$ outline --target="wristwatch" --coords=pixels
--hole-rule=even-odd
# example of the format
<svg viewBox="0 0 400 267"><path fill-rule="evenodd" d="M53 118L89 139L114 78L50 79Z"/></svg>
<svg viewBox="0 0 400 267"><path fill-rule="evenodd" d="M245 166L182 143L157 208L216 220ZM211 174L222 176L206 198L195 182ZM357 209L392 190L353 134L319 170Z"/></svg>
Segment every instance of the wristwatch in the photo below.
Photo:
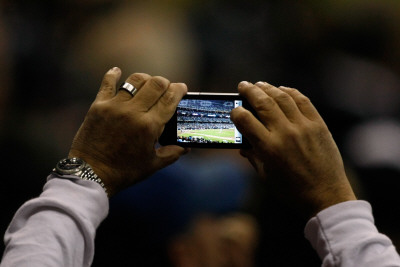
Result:
<svg viewBox="0 0 400 267"><path fill-rule="evenodd" d="M78 177L83 180L87 180L96 182L96 183L100 184L107 194L107 191L105 186L101 179L95 174L90 165L83 160L79 158L75 157L71 158L65 158L59 161L53 171L54 172L62 176L65 175L73 175Z"/></svg>

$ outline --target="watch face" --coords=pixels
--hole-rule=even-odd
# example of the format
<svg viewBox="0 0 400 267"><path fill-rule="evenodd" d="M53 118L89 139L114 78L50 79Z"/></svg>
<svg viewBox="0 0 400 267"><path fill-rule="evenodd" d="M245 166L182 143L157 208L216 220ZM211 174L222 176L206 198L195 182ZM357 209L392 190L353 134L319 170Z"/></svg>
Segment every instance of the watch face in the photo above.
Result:
<svg viewBox="0 0 400 267"><path fill-rule="evenodd" d="M73 174L79 171L83 168L84 162L82 159L76 158L68 158L60 161L58 163L56 167L57 172L61 174Z"/></svg>

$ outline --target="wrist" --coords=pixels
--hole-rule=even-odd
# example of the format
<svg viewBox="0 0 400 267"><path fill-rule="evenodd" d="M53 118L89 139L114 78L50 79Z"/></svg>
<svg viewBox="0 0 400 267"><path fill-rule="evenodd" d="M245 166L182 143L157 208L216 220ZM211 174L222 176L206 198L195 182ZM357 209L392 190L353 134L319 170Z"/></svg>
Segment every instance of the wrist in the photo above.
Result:
<svg viewBox="0 0 400 267"><path fill-rule="evenodd" d="M351 189L350 189L340 192L334 191L320 194L319 196L314 203L314 205L310 205L314 208L310 211L310 215L309 218L313 217L320 212L330 207L338 204L341 203L349 201L357 200L357 199L354 193Z"/></svg>
<svg viewBox="0 0 400 267"><path fill-rule="evenodd" d="M107 195L109 195L107 188L92 166L82 159L77 157L69 157L61 160L57 163L53 171L62 177L65 175L70 175L79 177L80 179L94 182L100 185L103 189Z"/></svg>
<svg viewBox="0 0 400 267"><path fill-rule="evenodd" d="M113 182L113 177L108 174L113 173L110 169L110 167L101 160L97 158L95 158L89 154L75 149L71 149L69 153L69 157L77 157L82 159L90 165L95 173L100 177L107 191L108 197L110 197L117 193L119 190L116 189L116 187Z"/></svg>

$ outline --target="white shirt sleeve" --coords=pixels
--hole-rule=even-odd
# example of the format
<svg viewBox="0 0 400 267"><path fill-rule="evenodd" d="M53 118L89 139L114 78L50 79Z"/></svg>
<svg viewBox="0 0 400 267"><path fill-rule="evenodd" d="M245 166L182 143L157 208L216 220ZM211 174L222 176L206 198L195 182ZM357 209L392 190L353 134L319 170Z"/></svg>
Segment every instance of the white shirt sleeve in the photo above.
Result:
<svg viewBox="0 0 400 267"><path fill-rule="evenodd" d="M91 266L94 254L94 240L97 227L108 214L109 205L107 196L101 186L95 182L82 180L72 176L67 176L71 179L60 179L52 174L48 178L41 195L37 198L28 201L19 208L11 222L5 234L4 240L6 247L0 267L7 267L15 266L22 267L27 266L31 267L42 266Z"/></svg>
<svg viewBox="0 0 400 267"><path fill-rule="evenodd" d="M324 210L319 213L308 222L305 228L305 235L322 260L322 266L327 267L335 266L336 267L357 267L361 266L366 267L400 266L400 258L396 250L391 241L387 236L380 234L374 224L374 220L371 207L369 203L364 201L349 201L335 205Z"/></svg>

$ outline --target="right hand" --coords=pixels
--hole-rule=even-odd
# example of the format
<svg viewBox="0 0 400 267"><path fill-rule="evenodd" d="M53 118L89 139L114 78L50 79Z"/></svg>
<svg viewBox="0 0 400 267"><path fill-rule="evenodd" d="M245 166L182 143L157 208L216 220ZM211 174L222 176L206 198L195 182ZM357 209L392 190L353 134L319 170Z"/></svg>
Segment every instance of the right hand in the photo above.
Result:
<svg viewBox="0 0 400 267"><path fill-rule="evenodd" d="M120 68L113 68L107 72L103 79L100 89L95 100L89 110L84 121L75 137L68 156L81 158L91 165L95 173L102 179L110 196L125 188L146 178L156 171L172 163L189 150L176 146L166 146L155 149L155 145L164 128L165 123L172 117L179 102L187 91L186 85L181 83L170 83L166 78L139 73L129 75L127 81L138 89L138 93L133 97L127 92L123 90L117 91L116 85L121 75Z"/></svg>
<svg viewBox="0 0 400 267"><path fill-rule="evenodd" d="M246 98L256 112L259 119L255 118L249 111L241 107L234 109L231 114L231 118L241 133L248 139L252 146L251 150L241 150L241 154L248 158L259 174L267 179L274 185L278 186L279 191L294 204L300 204L306 216L310 217L330 206L345 201L356 199L346 175L342 158L329 130L321 117L308 98L303 95L297 90L284 87L277 88L269 84L261 82L254 84L241 82L238 87L239 93Z"/></svg>

